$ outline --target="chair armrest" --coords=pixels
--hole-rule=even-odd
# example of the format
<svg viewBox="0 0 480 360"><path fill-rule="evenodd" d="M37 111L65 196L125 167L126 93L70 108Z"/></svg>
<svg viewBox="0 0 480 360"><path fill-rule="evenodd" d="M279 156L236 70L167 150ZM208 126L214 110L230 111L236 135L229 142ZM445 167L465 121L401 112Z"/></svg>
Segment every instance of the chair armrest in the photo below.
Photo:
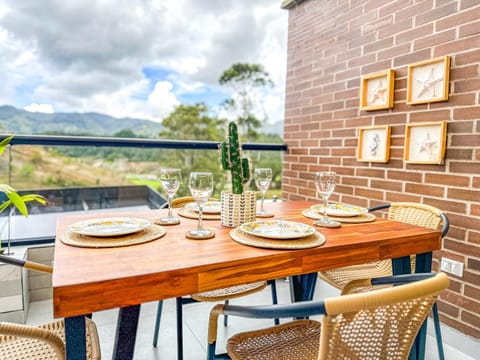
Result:
<svg viewBox="0 0 480 360"><path fill-rule="evenodd" d="M346 295L360 292L371 289L373 287L377 286L398 285L405 284L413 282L427 279L433 277L436 273L431 272L429 273L405 274L386 277L373 278L369 279L359 279L353 280L346 284L342 290L341 295Z"/></svg>
<svg viewBox="0 0 480 360"><path fill-rule="evenodd" d="M209 319L208 342L211 344L215 342L217 337L217 333L218 319L219 315L227 315L250 318L291 318L289 317L297 318L308 317L308 316L325 314L325 307L323 301L306 301L287 304L256 306L249 306L227 305L218 304L211 310Z"/></svg>
<svg viewBox="0 0 480 360"><path fill-rule="evenodd" d="M368 208L368 212L372 212L374 211L386 209L390 208L391 204L385 204L377 206L370 208Z"/></svg>
<svg viewBox="0 0 480 360"><path fill-rule="evenodd" d="M0 255L0 263L5 263L11 265L22 267L25 267L26 269L33 270L41 272L52 273L54 269L50 266L30 261L16 258L9 256L4 255Z"/></svg>

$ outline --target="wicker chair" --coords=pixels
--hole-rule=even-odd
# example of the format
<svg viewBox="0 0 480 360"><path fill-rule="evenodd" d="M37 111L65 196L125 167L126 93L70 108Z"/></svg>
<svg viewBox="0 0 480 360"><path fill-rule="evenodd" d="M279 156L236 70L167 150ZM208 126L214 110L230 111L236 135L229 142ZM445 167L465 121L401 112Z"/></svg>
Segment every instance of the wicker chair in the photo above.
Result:
<svg viewBox="0 0 480 360"><path fill-rule="evenodd" d="M49 323L36 326L0 322L0 359L40 359L44 360L65 359L65 328L63 319ZM87 359L101 359L101 354L99 341L96 326L94 322L88 318L86 318ZM34 262L17 259L4 255L0 255L0 262L22 267L32 270L43 272L52 273L52 267Z"/></svg>
<svg viewBox="0 0 480 360"><path fill-rule="evenodd" d="M283 305L247 307L226 305L218 305L213 308L210 314L208 338L208 360L214 359L218 317L222 314L254 318L291 317L297 318L315 315L323 315L321 322L310 320L298 320L270 328L237 334L230 338L227 343L227 352L231 359L268 360L318 360L355 359L407 359L417 334L433 304L438 293L448 287L449 279L444 273L429 273L425 274L402 275L385 278L380 282L398 285L357 294L345 295L326 299L322 301L294 303Z"/></svg>
<svg viewBox="0 0 480 360"><path fill-rule="evenodd" d="M397 202L383 205L369 209L369 212L385 209L388 209L388 218L394 220L433 229L440 229L443 238L449 230L449 222L447 216L440 210L432 206L417 203L405 202ZM364 287L360 283L350 283L353 280L389 276L393 274L391 260L385 260L376 262L339 268L318 273L321 278L333 286L341 290L343 294L364 291L368 291L368 286ZM444 356L443 345L437 306L435 302L432 308L439 359L443 360ZM411 256L411 266L412 272L415 268L415 256ZM346 289L344 288L347 283L351 285Z"/></svg>
<svg viewBox="0 0 480 360"><path fill-rule="evenodd" d="M224 301L227 305L230 299L241 297L263 290L267 285L271 285L272 303L277 305L277 293L275 280L270 280L229 287L211 291L193 294L188 297L180 297L176 298L176 311L177 333L177 360L183 360L183 305L198 302L213 302ZM153 346L157 347L163 305L163 301L159 301L157 309L153 340ZM180 197L172 201L172 208L181 208L186 204L194 201L193 197ZM224 325L227 326L228 320L228 316L224 316ZM277 326L279 323L279 319L273 320ZM211 201L218 200L211 197Z"/></svg>

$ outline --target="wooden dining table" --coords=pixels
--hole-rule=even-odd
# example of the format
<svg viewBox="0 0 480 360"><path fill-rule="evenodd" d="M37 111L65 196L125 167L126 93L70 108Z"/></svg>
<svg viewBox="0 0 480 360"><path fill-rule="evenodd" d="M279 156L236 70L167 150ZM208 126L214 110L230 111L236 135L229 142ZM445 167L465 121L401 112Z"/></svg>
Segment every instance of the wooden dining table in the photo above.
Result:
<svg viewBox="0 0 480 360"><path fill-rule="evenodd" d="M87 248L68 245L60 240L73 222L99 217L93 214L59 217L56 236L53 279L53 309L55 318L65 317L67 359L85 359L85 335L84 316L105 309L120 308L113 355L113 359L132 359L141 303L181 296L246 283L279 278L291 277L294 282L295 300L311 300L318 271L391 258L395 274L410 272L410 254L417 254L416 272L427 272L431 270L432 251L441 248L441 232L378 217L374 222L355 224L344 224L338 229L317 228L326 238L326 242L320 246L303 249L267 249L239 244L230 238L231 228L222 226L219 220L204 221L204 225L213 228L216 233L214 238L206 240L192 240L185 237L186 232L197 226L197 219L182 218L180 225L165 227L166 233L163 237L137 245L106 248ZM312 224L314 222L300 213L315 203L304 201L284 201L265 205L267 209L275 214L274 218ZM153 221L165 214L166 210L102 214L102 217L117 216L141 218ZM424 340L418 346L421 353Z"/></svg>

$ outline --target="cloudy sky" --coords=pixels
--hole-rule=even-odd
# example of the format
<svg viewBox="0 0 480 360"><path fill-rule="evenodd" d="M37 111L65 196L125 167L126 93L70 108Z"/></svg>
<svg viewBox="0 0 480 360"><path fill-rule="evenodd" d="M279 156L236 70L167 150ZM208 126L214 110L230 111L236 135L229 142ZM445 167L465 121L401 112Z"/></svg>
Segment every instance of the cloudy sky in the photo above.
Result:
<svg viewBox="0 0 480 360"><path fill-rule="evenodd" d="M119 117L127 116L145 118L160 121L179 103L188 104L202 101L214 108L231 95L217 83L222 72L236 62L260 63L270 74L276 86L259 100L271 123L283 119L286 58L287 11L280 9L281 0L36 0L0 0L0 105L7 104L32 111L55 112L79 112L96 111Z"/></svg>

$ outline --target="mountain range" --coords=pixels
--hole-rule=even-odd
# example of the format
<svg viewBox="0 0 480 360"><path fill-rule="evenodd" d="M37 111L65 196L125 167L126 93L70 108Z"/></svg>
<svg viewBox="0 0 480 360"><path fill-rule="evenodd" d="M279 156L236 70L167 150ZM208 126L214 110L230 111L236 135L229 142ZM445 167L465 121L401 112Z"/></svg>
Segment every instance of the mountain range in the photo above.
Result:
<svg viewBox="0 0 480 360"><path fill-rule="evenodd" d="M28 135L49 134L76 135L105 136L112 136L122 130L131 130L139 137L150 138L155 137L163 128L161 123L143 119L133 118L118 118L103 114L94 112L84 113L55 113L51 114L36 112L31 112L13 107L9 105L4 105L0 107L0 133L8 133ZM272 123L266 124L260 129L260 133L283 135L283 122Z"/></svg>
<svg viewBox="0 0 480 360"><path fill-rule="evenodd" d="M89 113L55 113L51 114L25 111L8 105L0 106L0 132L29 135L58 133L65 134L78 135L111 136L120 131L126 129L133 131L137 136L146 137L151 137L159 133L162 129L162 124L148 120L132 118L117 118L103 114L91 112Z"/></svg>

